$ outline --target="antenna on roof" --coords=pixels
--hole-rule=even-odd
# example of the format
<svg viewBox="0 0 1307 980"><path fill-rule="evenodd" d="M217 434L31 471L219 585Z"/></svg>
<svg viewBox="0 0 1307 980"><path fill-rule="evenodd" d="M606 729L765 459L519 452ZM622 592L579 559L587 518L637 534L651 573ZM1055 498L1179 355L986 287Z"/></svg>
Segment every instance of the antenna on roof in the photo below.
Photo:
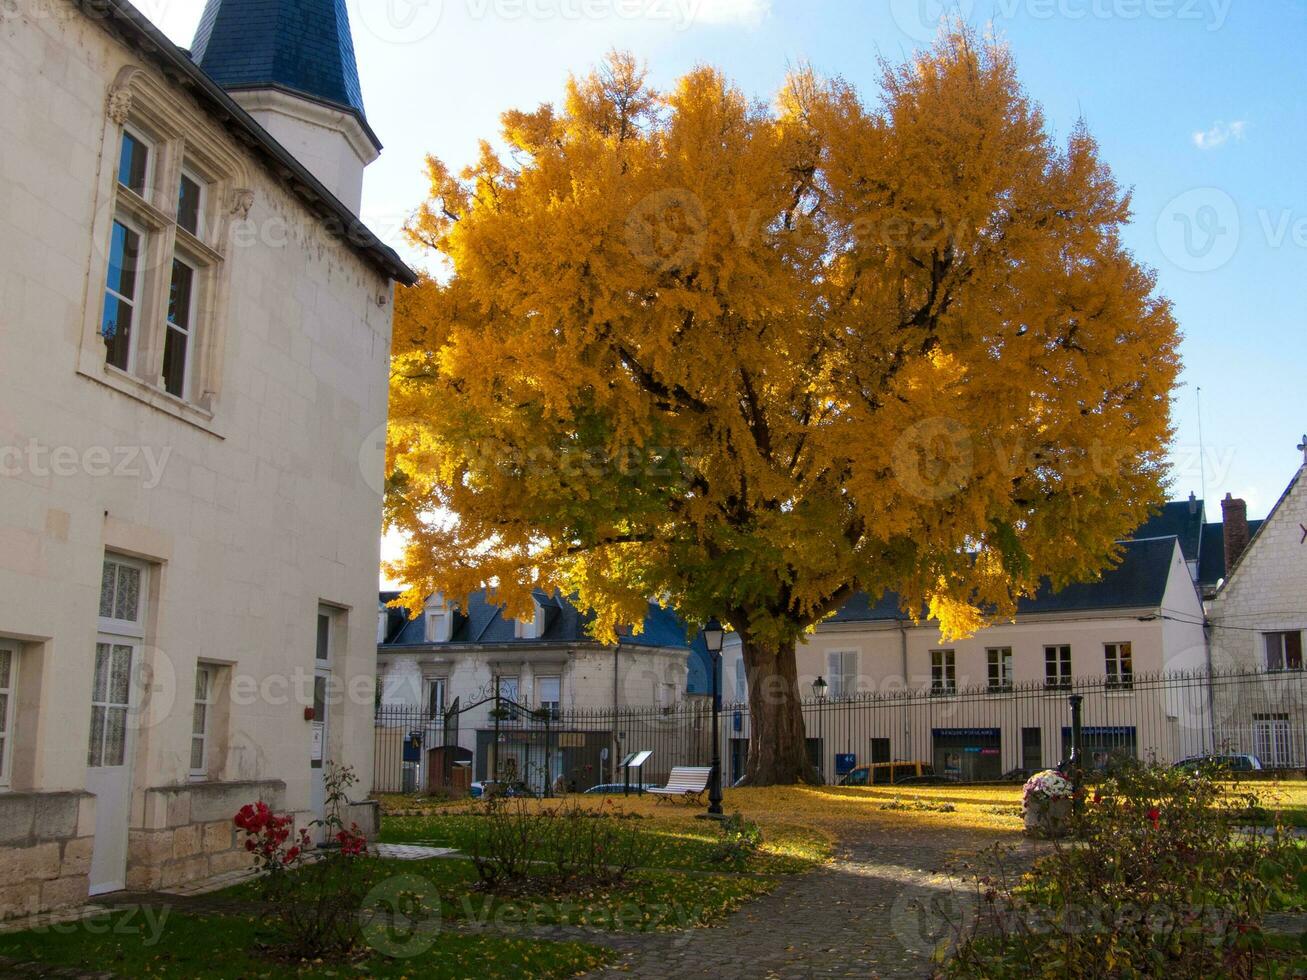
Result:
<svg viewBox="0 0 1307 980"><path fill-rule="evenodd" d="M1206 501L1207 496L1206 492L1205 475L1206 462L1203 432L1202 416L1201 385L1196 388L1197 408L1197 419L1200 460L1200 488L1203 500Z"/></svg>

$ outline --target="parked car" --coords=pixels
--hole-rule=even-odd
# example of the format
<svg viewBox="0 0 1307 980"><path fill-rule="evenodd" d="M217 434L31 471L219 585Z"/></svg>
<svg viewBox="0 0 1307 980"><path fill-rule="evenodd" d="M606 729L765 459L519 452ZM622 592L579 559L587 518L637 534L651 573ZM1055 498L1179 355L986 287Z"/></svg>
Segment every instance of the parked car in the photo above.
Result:
<svg viewBox="0 0 1307 980"><path fill-rule="evenodd" d="M624 783L618 783L604 783L585 789L584 794L621 794L626 787ZM633 782L629 788L631 793L635 793L641 790L641 785ZM643 783L643 791L662 785L655 783Z"/></svg>
<svg viewBox="0 0 1307 980"><path fill-rule="evenodd" d="M860 786L896 784L911 777L934 776L934 770L930 764L918 761L896 761L871 764L858 767L852 770L840 780L838 786Z"/></svg>
<svg viewBox="0 0 1307 980"><path fill-rule="evenodd" d="M1173 768L1194 771L1201 769L1226 770L1237 773L1244 772L1260 771L1264 768L1257 756L1246 754L1236 754L1232 755L1209 755L1188 757L1176 763Z"/></svg>
<svg viewBox="0 0 1307 980"><path fill-rule="evenodd" d="M961 778L955 775L945 774L922 774L902 778L895 781L894 785L899 786L909 785L926 786L951 785L961 783Z"/></svg>
<svg viewBox="0 0 1307 980"><path fill-rule="evenodd" d="M510 797L532 797L537 795L526 784L519 781L511 782L500 782L488 780L473 782L470 787L470 794L472 798L480 798L487 795L500 795Z"/></svg>

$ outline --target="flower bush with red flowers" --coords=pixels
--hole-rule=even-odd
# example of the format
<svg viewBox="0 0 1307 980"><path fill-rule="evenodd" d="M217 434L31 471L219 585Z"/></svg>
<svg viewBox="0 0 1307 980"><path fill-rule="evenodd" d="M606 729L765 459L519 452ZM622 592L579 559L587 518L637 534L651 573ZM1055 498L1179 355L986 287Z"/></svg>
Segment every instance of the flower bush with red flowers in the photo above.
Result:
<svg viewBox="0 0 1307 980"><path fill-rule="evenodd" d="M263 900L271 912L268 922L276 930L268 952L289 959L312 959L348 956L361 942L359 914L374 873L366 839L356 823L345 828L340 813L347 800L346 791L355 780L351 769L328 764L326 776L326 816L297 829L292 815L275 813L263 800L242 806L233 819L236 827L243 833L243 847L254 856ZM319 828L324 843L316 846L310 828Z"/></svg>
<svg viewBox="0 0 1307 980"><path fill-rule="evenodd" d="M987 978L1041 976L1077 978L1279 976L1277 954L1262 939L1262 917L1302 901L1298 884L1307 851L1279 827L1268 833L1249 833L1243 826L1255 798L1232 798L1211 776L1152 765L1123 765L1096 787L1091 800L1074 819L1075 842L1056 845L1032 867L1011 848L997 847L986 851L979 868L967 869L975 889L974 914L956 924L951 957L940 965L943 976Z"/></svg>

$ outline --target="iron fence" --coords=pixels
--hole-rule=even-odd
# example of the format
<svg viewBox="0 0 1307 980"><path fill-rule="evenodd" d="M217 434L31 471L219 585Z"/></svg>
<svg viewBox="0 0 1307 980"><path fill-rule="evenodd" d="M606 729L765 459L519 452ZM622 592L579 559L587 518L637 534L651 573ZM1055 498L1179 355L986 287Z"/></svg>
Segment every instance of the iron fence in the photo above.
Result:
<svg viewBox="0 0 1307 980"><path fill-rule="evenodd" d="M993 780L1060 763L1070 751L1069 694L1083 697L1082 757L1089 768L1105 768L1116 755L1168 763L1200 755L1255 755L1267 769L1307 769L1307 673L1296 670L1280 672L1171 673L1119 679L1089 678L1058 685L1027 683L995 688L890 690L837 698L808 698L802 704L809 757L828 782L837 781L855 767L890 761L919 762L962 782ZM435 713L409 706L382 706L375 717L375 792L412 792L450 788L453 768L466 767L468 779L496 779L540 793L583 791L598 784L622 782L619 760L631 751L651 750L643 781L662 784L673 766L711 764L711 707L708 699L691 699L672 706L631 706L536 710L492 704ZM751 726L748 704L722 704L719 719L723 780L729 785L744 776Z"/></svg>

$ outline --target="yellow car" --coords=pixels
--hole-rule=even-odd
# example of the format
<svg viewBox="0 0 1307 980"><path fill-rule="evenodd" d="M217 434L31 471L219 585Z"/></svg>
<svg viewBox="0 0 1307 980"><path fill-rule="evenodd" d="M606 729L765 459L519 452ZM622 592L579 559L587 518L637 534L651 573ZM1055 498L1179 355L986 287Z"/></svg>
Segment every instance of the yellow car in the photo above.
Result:
<svg viewBox="0 0 1307 980"><path fill-rule="evenodd" d="M910 778L927 777L934 776L934 770L930 764L918 761L894 761L861 766L852 770L839 781L840 786L860 786L894 784Z"/></svg>

